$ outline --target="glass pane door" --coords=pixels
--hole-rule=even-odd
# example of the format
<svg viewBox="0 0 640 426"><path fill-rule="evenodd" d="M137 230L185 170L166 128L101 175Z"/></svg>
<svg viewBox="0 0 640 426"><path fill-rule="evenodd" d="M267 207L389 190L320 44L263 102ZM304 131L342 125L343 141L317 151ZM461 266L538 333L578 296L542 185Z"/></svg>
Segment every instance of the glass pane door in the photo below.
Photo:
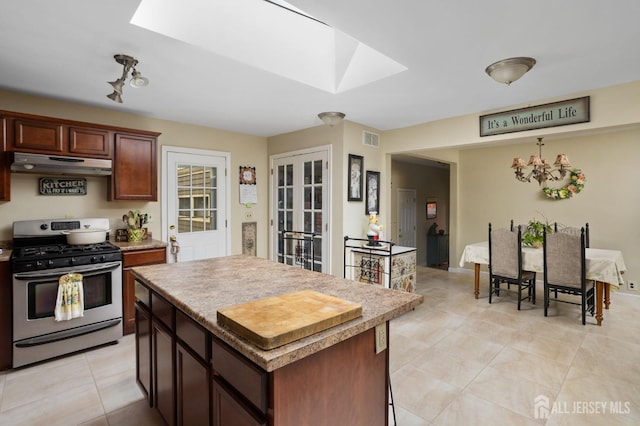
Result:
<svg viewBox="0 0 640 426"><path fill-rule="evenodd" d="M166 191L167 228L170 235L175 237L180 249L168 257L168 261L184 261L218 257L228 255L229 233L227 224L228 202L227 198L229 181L225 172L228 160L224 154L213 152L184 152L167 150L163 155L167 155L165 171L167 184Z"/></svg>
<svg viewBox="0 0 640 426"><path fill-rule="evenodd" d="M301 266L321 272L326 271L326 253L328 229L327 216L328 193L325 187L327 178L327 152L320 152L310 154L296 155L274 160L274 186L275 202L273 216L275 220L273 234L275 261L296 266ZM308 234L313 233L313 263L301 261L300 253L309 251L311 242L303 241L288 240L286 249L280 235L286 230Z"/></svg>

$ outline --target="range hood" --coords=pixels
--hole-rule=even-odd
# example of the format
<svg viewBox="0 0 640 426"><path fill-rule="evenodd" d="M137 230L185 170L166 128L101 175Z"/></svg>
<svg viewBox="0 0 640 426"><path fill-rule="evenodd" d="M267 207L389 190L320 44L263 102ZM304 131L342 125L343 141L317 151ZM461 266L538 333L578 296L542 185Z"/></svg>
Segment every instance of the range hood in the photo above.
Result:
<svg viewBox="0 0 640 426"><path fill-rule="evenodd" d="M106 176L112 174L112 161L109 159L103 159L63 156L48 155L14 152L14 160L11 166L11 171L16 172L47 173L81 175Z"/></svg>

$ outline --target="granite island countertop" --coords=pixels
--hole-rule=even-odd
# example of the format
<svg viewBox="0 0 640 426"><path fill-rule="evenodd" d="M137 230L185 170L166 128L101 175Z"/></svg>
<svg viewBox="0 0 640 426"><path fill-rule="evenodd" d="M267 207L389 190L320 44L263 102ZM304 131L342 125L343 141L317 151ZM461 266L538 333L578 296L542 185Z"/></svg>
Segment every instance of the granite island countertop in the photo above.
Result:
<svg viewBox="0 0 640 426"><path fill-rule="evenodd" d="M278 263L251 256L236 255L226 257L177 263L133 267L132 272L152 289L199 323L216 336L237 350L265 371L273 371L297 360L306 357L408 312L423 302L423 295L387 289ZM310 289L362 305L362 316L326 330L270 350L262 350L217 323L217 309L298 291Z"/></svg>

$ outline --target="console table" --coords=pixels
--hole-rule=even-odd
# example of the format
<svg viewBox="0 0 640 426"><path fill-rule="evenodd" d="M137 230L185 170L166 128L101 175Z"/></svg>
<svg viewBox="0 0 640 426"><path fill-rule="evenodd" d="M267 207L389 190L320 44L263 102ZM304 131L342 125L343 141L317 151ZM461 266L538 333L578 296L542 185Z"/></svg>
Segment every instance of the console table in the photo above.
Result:
<svg viewBox="0 0 640 426"><path fill-rule="evenodd" d="M438 234L436 235L427 235L427 266L437 266L449 263L449 234Z"/></svg>

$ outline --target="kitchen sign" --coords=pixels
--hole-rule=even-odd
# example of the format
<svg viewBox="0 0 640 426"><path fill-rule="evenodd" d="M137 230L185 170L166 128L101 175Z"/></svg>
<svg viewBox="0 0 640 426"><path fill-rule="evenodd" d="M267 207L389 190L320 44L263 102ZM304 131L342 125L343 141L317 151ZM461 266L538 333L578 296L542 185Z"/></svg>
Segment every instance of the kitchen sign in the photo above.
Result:
<svg viewBox="0 0 640 426"><path fill-rule="evenodd" d="M39 178L39 191L41 195L87 195L87 180L84 178Z"/></svg>
<svg viewBox="0 0 640 426"><path fill-rule="evenodd" d="M590 96L579 98L503 112L496 113L480 116L480 137L544 128L560 126L581 123L590 121Z"/></svg>

